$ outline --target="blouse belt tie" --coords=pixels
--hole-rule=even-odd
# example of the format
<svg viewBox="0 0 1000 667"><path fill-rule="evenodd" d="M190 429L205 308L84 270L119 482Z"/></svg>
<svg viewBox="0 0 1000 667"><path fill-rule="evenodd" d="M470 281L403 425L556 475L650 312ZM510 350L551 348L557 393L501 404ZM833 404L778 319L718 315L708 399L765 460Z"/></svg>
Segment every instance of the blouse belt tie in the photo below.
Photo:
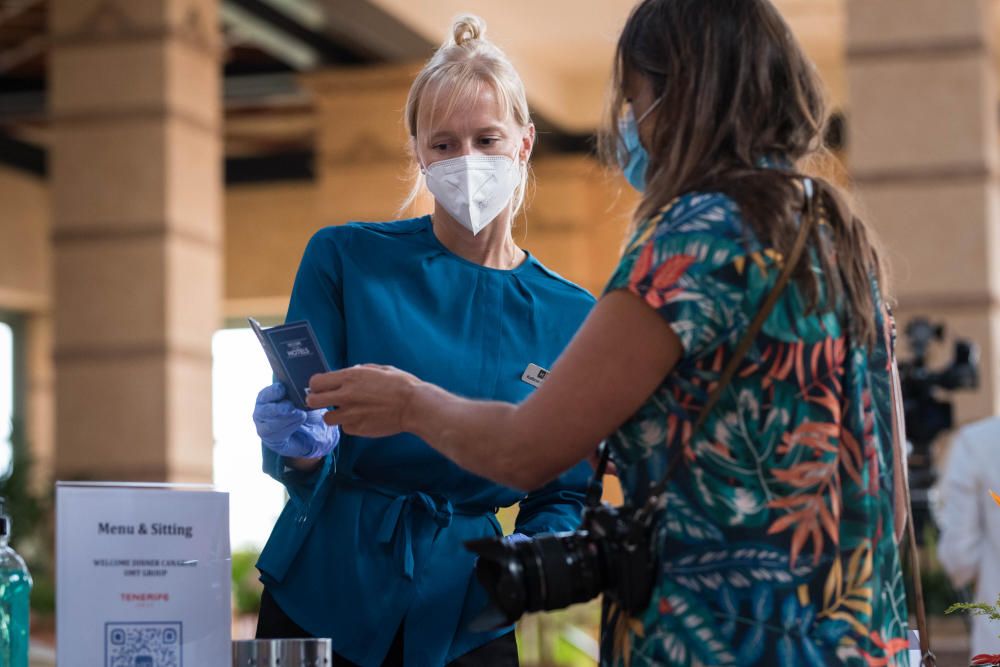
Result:
<svg viewBox="0 0 1000 667"><path fill-rule="evenodd" d="M377 539L380 544L387 545L395 543L396 559L402 563L402 570L408 580L413 580L415 564L413 552L413 524L415 511L424 511L440 529L450 527L454 515L467 516L483 516L495 513L496 508L480 506L460 506L456 508L450 500L438 494L430 494L420 491L404 492L377 484L354 475L337 473L337 483L357 489L373 492L393 500L382 516L377 533ZM395 539L398 532L401 532L401 539Z"/></svg>

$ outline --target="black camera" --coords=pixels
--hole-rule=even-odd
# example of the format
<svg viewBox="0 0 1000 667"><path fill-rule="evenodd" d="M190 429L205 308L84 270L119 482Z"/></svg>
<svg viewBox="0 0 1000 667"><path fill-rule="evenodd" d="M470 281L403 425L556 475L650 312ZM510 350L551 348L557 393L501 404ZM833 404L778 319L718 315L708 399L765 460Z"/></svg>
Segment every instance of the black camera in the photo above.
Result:
<svg viewBox="0 0 1000 667"><path fill-rule="evenodd" d="M931 446L939 435L953 427L953 406L945 392L978 388L979 376L978 368L979 356L978 347L972 342L960 339L955 341L952 360L944 367L935 371L928 367L928 351L932 343L944 341L944 327L923 318L915 318L906 325L905 334L912 358L898 363L900 375L907 437L911 448L908 458L912 508L918 542L923 543L923 528L930 516L930 492L936 477L933 465Z"/></svg>
<svg viewBox="0 0 1000 667"><path fill-rule="evenodd" d="M618 507L603 504L585 508L580 530L539 536L527 541L514 543L501 538L489 538L467 542L465 546L479 556L476 568L477 577L490 597L494 606L478 618L475 624L483 629L512 624L526 612L554 610L589 600L602 593L625 611L636 615L648 606L655 578L655 558L649 515L626 506Z"/></svg>
<svg viewBox="0 0 1000 667"><path fill-rule="evenodd" d="M978 347L972 342L960 339L955 341L952 361L947 366L939 370L931 370L927 365L928 348L932 342L944 340L944 327L939 324L934 324L923 318L915 318L907 324L905 331L912 357L907 361L900 361L899 368L906 421L907 435L919 454L923 454L922 448L931 444L941 432L948 430L953 426L952 403L939 398L939 392L978 388Z"/></svg>

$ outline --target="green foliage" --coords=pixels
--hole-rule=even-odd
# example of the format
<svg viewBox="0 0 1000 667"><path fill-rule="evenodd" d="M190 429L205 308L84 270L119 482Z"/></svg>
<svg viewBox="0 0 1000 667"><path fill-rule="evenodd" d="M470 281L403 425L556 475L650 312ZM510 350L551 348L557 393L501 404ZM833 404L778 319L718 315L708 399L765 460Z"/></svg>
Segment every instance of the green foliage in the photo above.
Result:
<svg viewBox="0 0 1000 667"><path fill-rule="evenodd" d="M985 616L994 621L1000 621L1000 595L998 595L997 600L993 605L985 603L960 603L952 604L944 613L949 614L959 611L963 611L968 612L975 616Z"/></svg>
<svg viewBox="0 0 1000 667"><path fill-rule="evenodd" d="M259 553L251 550L245 550L232 553L232 577L234 609L237 614L254 614L259 613L263 586L258 579L257 571L255 565L259 557Z"/></svg>
<svg viewBox="0 0 1000 667"><path fill-rule="evenodd" d="M526 615L517 623L517 635L520 664L524 667L596 667L596 661L592 655L596 654L596 643L600 622L601 606L600 597L586 603L575 605L558 611Z"/></svg>
<svg viewBox="0 0 1000 667"><path fill-rule="evenodd" d="M945 614L949 614L960 611L964 611L969 613L974 616L984 616L993 621L1000 621L1000 594L998 594L996 602L992 605L980 602L966 603L956 603L951 605L945 610ZM991 491L990 493L995 501L1000 505L1000 497Z"/></svg>
<svg viewBox="0 0 1000 667"><path fill-rule="evenodd" d="M23 427L18 419L11 422L11 439L13 446L13 462L11 475L0 483L0 494L5 498L7 511L12 518L14 526L14 535L11 541L13 546L21 537L22 526L28 528L27 534L31 534L31 528L38 525L42 522L46 508L43 499L33 493L30 487L30 479L33 462L23 435Z"/></svg>
<svg viewBox="0 0 1000 667"><path fill-rule="evenodd" d="M33 574L33 584L30 603L32 611L43 616L54 615L56 603L56 590L54 578L49 571L44 571L40 577Z"/></svg>

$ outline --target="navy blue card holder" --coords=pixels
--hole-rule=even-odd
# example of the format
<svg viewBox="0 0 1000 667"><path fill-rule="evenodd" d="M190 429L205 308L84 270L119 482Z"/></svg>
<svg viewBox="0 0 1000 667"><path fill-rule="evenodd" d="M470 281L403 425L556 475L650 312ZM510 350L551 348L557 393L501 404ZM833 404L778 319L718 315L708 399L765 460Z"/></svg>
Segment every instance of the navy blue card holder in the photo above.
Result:
<svg viewBox="0 0 1000 667"><path fill-rule="evenodd" d="M264 328L253 318L247 319L263 347L275 376L285 387L287 396L297 408L305 410L311 409L306 405L309 382L313 375L329 372L330 370L310 324L305 320Z"/></svg>

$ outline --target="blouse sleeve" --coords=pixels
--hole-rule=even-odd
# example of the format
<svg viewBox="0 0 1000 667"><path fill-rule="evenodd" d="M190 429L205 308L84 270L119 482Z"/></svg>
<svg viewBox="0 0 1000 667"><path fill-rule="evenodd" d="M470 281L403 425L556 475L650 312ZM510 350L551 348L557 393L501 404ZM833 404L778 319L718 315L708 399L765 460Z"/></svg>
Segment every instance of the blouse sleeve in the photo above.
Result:
<svg viewBox="0 0 1000 667"><path fill-rule="evenodd" d="M344 236L335 228L326 228L316 233L310 241L304 253L296 275L286 321L309 320L331 369L336 370L344 366L344 319L341 292L340 246L345 241ZM262 465L264 472L284 485L292 501L301 507L309 504L335 469L335 456L332 452L325 456L321 466L314 471L302 472L289 467L283 458L262 444Z"/></svg>
<svg viewBox="0 0 1000 667"><path fill-rule="evenodd" d="M701 358L713 352L721 344L729 340L747 325L743 307L745 288L741 283L742 267L747 255L746 240L742 231L738 209L732 200L720 194L690 194L676 200L663 210L655 221L648 222L628 247L604 292L626 289L639 297L668 323L681 340L686 357Z"/></svg>

